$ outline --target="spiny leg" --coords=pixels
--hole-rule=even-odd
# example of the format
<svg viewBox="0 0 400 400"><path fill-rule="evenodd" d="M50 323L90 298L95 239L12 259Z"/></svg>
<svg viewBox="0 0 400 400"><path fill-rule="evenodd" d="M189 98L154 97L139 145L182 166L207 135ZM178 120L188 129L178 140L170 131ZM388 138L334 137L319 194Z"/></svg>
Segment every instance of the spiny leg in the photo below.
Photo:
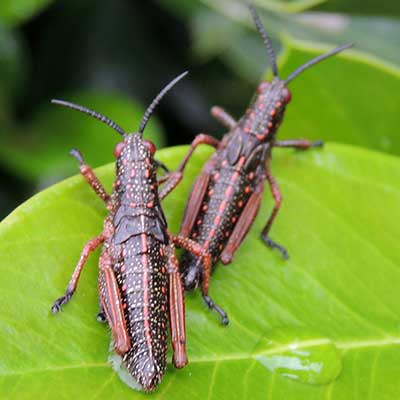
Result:
<svg viewBox="0 0 400 400"><path fill-rule="evenodd" d="M274 178L271 173L269 166L269 159L266 164L266 179L268 180L270 187L275 203L273 210L262 232L262 238L265 243L270 247L274 250L274 248L280 251L284 259L288 259L289 257L287 250L282 246L271 239L268 235L273 222L278 212L281 205L282 199L281 192L280 194L279 188Z"/></svg>
<svg viewBox="0 0 400 400"><path fill-rule="evenodd" d="M178 265L178 261L174 253L174 247L172 245L167 247L166 253L168 261L169 287L169 316L171 331L171 339L173 351L173 363L176 368L183 368L188 362L186 351L185 311L184 308L184 292Z"/></svg>
<svg viewBox="0 0 400 400"><path fill-rule="evenodd" d="M324 142L320 140L316 141L311 141L304 139L295 139L293 140L287 140L275 141L274 146L273 144L274 147L289 148L295 148L305 150L312 147L322 147L324 144Z"/></svg>
<svg viewBox="0 0 400 400"><path fill-rule="evenodd" d="M170 176L164 175L167 176L166 182L164 186L161 190L159 194L160 199L165 198L177 185L181 180L183 175L183 171L187 163L188 162L197 146L201 144L207 144L216 148L218 147L219 141L211 136L202 133L197 135L191 144L189 149L187 153L175 171L169 173Z"/></svg>
<svg viewBox="0 0 400 400"><path fill-rule="evenodd" d="M217 106L213 106L211 109L211 115L218 121L227 128L232 129L237 125L237 121L228 113L221 107Z"/></svg>
<svg viewBox="0 0 400 400"><path fill-rule="evenodd" d="M208 293L212 262L211 257L207 250L202 247L201 245L186 237L170 235L172 240L175 245L188 251L195 255L196 257L200 257L203 265L202 272L202 296L205 302L209 308L214 310L220 315L222 324L226 326L229 322L229 320L226 312L212 300Z"/></svg>
<svg viewBox="0 0 400 400"><path fill-rule="evenodd" d="M79 162L80 168L80 172L88 183L99 197L107 204L109 201L110 197L107 193L102 184L95 174L91 167L86 164L80 151L76 149L71 149L70 154Z"/></svg>
<svg viewBox="0 0 400 400"><path fill-rule="evenodd" d="M92 239L85 245L83 249L79 260L73 273L66 290L65 295L57 299L54 303L51 309L54 314L58 313L61 309L61 306L69 302L72 296L76 289L79 278L83 268L91 252L97 249L103 242L105 238L103 234L99 235L99 236Z"/></svg>

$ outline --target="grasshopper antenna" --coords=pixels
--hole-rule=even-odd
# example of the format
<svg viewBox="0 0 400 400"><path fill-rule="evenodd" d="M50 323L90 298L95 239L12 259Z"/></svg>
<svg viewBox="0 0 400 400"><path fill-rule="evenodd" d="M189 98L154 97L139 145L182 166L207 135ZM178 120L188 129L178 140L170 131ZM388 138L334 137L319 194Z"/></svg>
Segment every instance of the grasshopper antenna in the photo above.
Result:
<svg viewBox="0 0 400 400"><path fill-rule="evenodd" d="M52 98L51 103L67 107L87 114L99 120L118 132L118 133L124 137L126 136L126 134L122 128L110 119L107 117L97 112L82 106L69 102L61 100L53 99Z"/></svg>
<svg viewBox="0 0 400 400"><path fill-rule="evenodd" d="M287 77L285 81L284 81L286 85L305 70L314 65L325 59L330 57L344 50L353 46L353 43L349 43L338 47L326 53L316 57L313 59L304 64L298 68Z"/></svg>
<svg viewBox="0 0 400 400"><path fill-rule="evenodd" d="M278 71L276 61L276 56L272 46L271 40L269 36L268 36L260 18L255 9L250 3L248 6L252 17L256 27L262 38L265 46L267 50L271 65L274 77L278 77Z"/></svg>
<svg viewBox="0 0 400 400"><path fill-rule="evenodd" d="M166 86L165 86L155 98L147 109L142 119L139 129L138 134L142 135L145 128L155 108L156 108L160 101L167 92L178 82L188 74L188 71L185 71L174 79Z"/></svg>

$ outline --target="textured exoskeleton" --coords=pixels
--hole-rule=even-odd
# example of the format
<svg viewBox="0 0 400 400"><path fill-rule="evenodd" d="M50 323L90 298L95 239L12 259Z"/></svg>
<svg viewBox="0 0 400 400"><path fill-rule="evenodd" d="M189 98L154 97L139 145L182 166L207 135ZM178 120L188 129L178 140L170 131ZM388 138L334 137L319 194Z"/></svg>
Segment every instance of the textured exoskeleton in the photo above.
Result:
<svg viewBox="0 0 400 400"><path fill-rule="evenodd" d="M103 232L97 237L89 241L84 248L66 291L65 295L56 300L52 308L53 313L60 311L62 305L68 302L75 291L80 274L90 252L103 245L99 261L99 272L98 287L101 306L100 319L106 319L112 331L115 351L120 354L128 370L146 391L153 390L161 380L166 368L167 340L168 326L170 326L173 352L173 363L178 369L187 365L183 288L174 249L175 245L190 251L203 261L205 274L210 272L211 258L198 244L189 239L172 235L167 228L167 223L160 202L176 185L181 178L181 171L170 172L157 180L157 168L161 164L154 159L155 146L142 138L143 131L154 108L165 93L187 73L184 73L167 85L154 100L146 112L138 132L127 134L116 124L106 117L84 107L58 100L52 102L84 112L102 121L120 133L124 139L115 147L116 165L116 177L110 197L92 170L84 161L82 156L76 149L70 153L79 161L81 174L107 205L109 213L105 220ZM159 193L159 181L164 183Z"/></svg>
<svg viewBox="0 0 400 400"><path fill-rule="evenodd" d="M230 130L221 141L205 134L198 135L192 143L184 161L190 158L196 147L201 144L207 144L215 147L216 151L206 163L196 180L190 194L181 226L180 234L194 239L211 253L213 267L219 259L225 264L229 264L252 224L258 211L263 193L265 179L269 185L276 204L262 232L262 238L267 245L280 251L284 258L288 258L288 254L284 247L273 241L269 236L269 232L281 204L282 198L277 184L270 170L271 150L275 147L305 149L322 145L321 141L311 142L307 140L276 140L276 133L282 121L286 105L291 101L291 94L287 86L299 74L311 66L351 46L347 44L330 51L311 60L296 70L285 79L279 79L274 52L270 41L260 20L253 7L249 7L256 26L264 41L272 65L273 79L259 84L256 95L244 115L237 121L220 107L213 107L211 112L214 117ZM184 288L189 290L198 286L202 278L202 266L199 259L185 251L179 264L184 278ZM208 296L204 296L206 303L220 313L224 324L228 321L225 312L214 304Z"/></svg>

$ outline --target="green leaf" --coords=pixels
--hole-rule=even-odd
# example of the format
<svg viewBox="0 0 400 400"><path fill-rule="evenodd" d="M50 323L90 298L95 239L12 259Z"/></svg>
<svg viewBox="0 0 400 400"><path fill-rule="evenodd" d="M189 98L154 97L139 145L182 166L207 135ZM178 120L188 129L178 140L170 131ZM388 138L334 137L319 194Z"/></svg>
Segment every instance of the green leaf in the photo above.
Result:
<svg viewBox="0 0 400 400"><path fill-rule="evenodd" d="M2 162L14 171L27 178L41 181L44 185L76 172L77 164L68 155L69 149L78 147L81 151L90 165L95 167L115 160L113 153L114 146L122 139L119 134L107 126L84 114L53 104L48 104L43 106L33 119L27 126L19 127L17 131L10 131L0 148ZM120 95L95 92L87 92L71 96L64 96L69 100L83 105L106 115L128 132L138 128L145 110L135 102ZM155 115L150 120L145 132L146 139L152 140L159 149L164 143L164 137Z"/></svg>
<svg viewBox="0 0 400 400"><path fill-rule="evenodd" d="M0 22L7 26L13 26L18 24L30 18L42 10L53 1L51 0L2 0L0 4Z"/></svg>
<svg viewBox="0 0 400 400"><path fill-rule="evenodd" d="M356 16L352 15L314 12L301 13L303 14L287 16L281 16L280 33L284 32L286 34L297 41L305 41L322 43L333 47L339 44L351 42L355 44L355 49L359 52L365 53L383 63L392 64L394 69L400 67L400 56L398 50L398 38L400 34L400 20L392 18L373 16Z"/></svg>
<svg viewBox="0 0 400 400"><path fill-rule="evenodd" d="M229 267L218 266L211 281L210 295L229 312L230 326L222 327L216 316L205 308L198 291L186 296L187 334L189 364L183 371L170 368L153 398L202 399L206 398L259 399L395 399L400 397L399 376L400 338L399 317L400 255L398 248L400 209L400 161L390 156L348 146L329 144L326 148L304 152L275 149L272 170L280 185L283 196L283 205L271 232L273 238L287 247L291 257L289 261L282 260L279 254L265 247L259 235L273 204L268 188L253 227ZM96 282L98 253L90 257L74 298L61 314L54 316L50 314L50 305L63 291L85 242L99 233L106 213L105 207L79 175L38 194L14 211L0 226L0 264L2 268L0 318L0 398L14 399L95 398L147 398L122 383L107 361L110 338L109 330L95 320L98 304ZM172 233L177 231L188 191L203 162L212 152L208 149L200 149L188 167L183 183L163 202ZM163 150L157 156L169 166L175 168L187 148L182 147ZM111 187L114 167L109 165L96 171L107 187Z"/></svg>
<svg viewBox="0 0 400 400"><path fill-rule="evenodd" d="M400 64L397 40L400 34L400 23L399 19L376 16L360 16L323 12L307 12L296 14L290 14L282 12L266 11L257 8L269 35L274 41L275 37L288 37L289 42L309 42L308 47L317 43L332 46L348 42L353 42L357 51L364 52L370 56L397 69ZM254 24L249 15L248 8L243 5L236 4L235 0L226 0L222 3L204 1L209 7L197 11L192 19L192 26L195 49L202 55L210 56L224 52L223 57L238 70L247 72L247 77L252 80L259 79L257 73L262 66L261 60L266 59L266 52L259 35L255 31ZM273 43L274 50L279 53L277 44ZM252 36L249 30L244 29L245 26L251 28Z"/></svg>

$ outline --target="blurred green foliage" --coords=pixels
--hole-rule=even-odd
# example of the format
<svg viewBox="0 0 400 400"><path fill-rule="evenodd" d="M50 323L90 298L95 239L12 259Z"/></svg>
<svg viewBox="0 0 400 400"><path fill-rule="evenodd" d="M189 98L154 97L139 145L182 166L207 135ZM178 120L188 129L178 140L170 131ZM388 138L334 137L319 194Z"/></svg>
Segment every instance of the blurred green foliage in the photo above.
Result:
<svg viewBox="0 0 400 400"><path fill-rule="evenodd" d="M49 103L42 106L30 120L28 124L16 127L0 148L0 156L16 172L29 179L52 182L64 176L76 173L77 164L67 157L65 149L74 148L79 144L79 149L85 154L89 154L91 166L96 167L111 161L113 157L113 150L115 146L122 138L117 133L105 125L96 123L90 118L82 118L82 114ZM121 95L117 94L98 92L76 93L70 96L66 96L68 100L78 104L89 104L91 108L111 118L128 131L130 126L138 127L144 112L142 107ZM146 137L158 147L164 146L163 134L158 122L154 119L149 122L146 132ZM25 141L21 143L17 138L25 136Z"/></svg>
<svg viewBox="0 0 400 400"><path fill-rule="evenodd" d="M104 127L82 115L56 109L48 104L52 97L74 99L113 118L127 130L134 130L144 108L165 83L185 69L189 69L190 76L169 94L153 117L155 125L146 133L158 146L188 143L200 130L220 136L224 131L207 113L212 104L220 104L237 117L242 114L252 95L255 86L269 67L265 49L254 28L245 5L241 0L194 0L189 2L180 0L162 0L152 3L104 0L99 3L95 1L4 0L0 6L0 184L8 189L0 192L0 215L4 215L35 191L76 171L74 163L66 156L71 147L80 147L90 165L96 166L112 161L112 147L117 138ZM353 50L306 73L292 84L293 99L280 135L290 137L300 136L349 143L399 154L400 146L396 128L400 122L397 104L391 97L398 91L400 56L397 43L400 32L397 2L386 0L377 8L374 2L369 2L330 0L255 0L278 52L282 77L309 57L340 43L354 41L356 46ZM320 132L314 128L315 112L322 123ZM318 111L314 107L316 98L322 105ZM162 118L163 128L155 121ZM90 93L89 97L81 97L81 93Z"/></svg>
<svg viewBox="0 0 400 400"><path fill-rule="evenodd" d="M25 21L34 16L52 2L52 0L3 0L0 5L0 19L5 26L15 26Z"/></svg>

